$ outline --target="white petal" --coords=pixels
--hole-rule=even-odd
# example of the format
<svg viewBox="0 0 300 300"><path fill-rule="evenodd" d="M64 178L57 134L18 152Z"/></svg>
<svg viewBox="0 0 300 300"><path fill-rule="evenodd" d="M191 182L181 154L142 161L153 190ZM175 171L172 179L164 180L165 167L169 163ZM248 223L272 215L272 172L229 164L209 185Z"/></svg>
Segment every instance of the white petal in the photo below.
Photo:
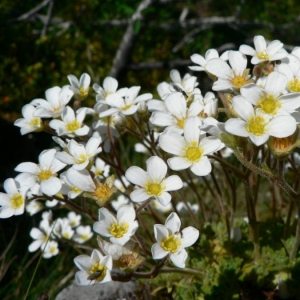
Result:
<svg viewBox="0 0 300 300"><path fill-rule="evenodd" d="M218 138L210 136L209 137L203 138L200 143L200 145L203 149L205 151L201 154L204 155L209 154L214 152L218 150L219 149L221 145L221 141Z"/></svg>
<svg viewBox="0 0 300 300"><path fill-rule="evenodd" d="M173 170L181 170L189 168L192 164L186 157L175 157L168 159L168 162L167 160L169 167Z"/></svg>
<svg viewBox="0 0 300 300"><path fill-rule="evenodd" d="M134 184L144 187L148 179L148 175L147 174L144 170L139 167L135 166L132 166L126 171L125 176L127 180Z"/></svg>
<svg viewBox="0 0 300 300"><path fill-rule="evenodd" d="M184 139L179 133L173 131L169 131L161 134L159 140L159 146L165 151L172 154L177 155L182 155L184 154L183 150L186 145L186 143Z"/></svg>
<svg viewBox="0 0 300 300"><path fill-rule="evenodd" d="M232 105L234 109L239 116L240 117L246 121L248 121L249 118L254 116L254 109L251 103L248 101L242 96L237 96L232 99Z"/></svg>
<svg viewBox="0 0 300 300"><path fill-rule="evenodd" d="M249 84L243 87L242 87L240 91L242 96L246 98L251 104L255 105L259 102L257 101L264 96L264 92L263 91L260 87L255 84Z"/></svg>
<svg viewBox="0 0 300 300"><path fill-rule="evenodd" d="M276 97L282 93L285 89L287 85L287 77L281 73L277 72L272 72L267 78L266 82L265 87L264 86L266 92L275 96Z"/></svg>
<svg viewBox="0 0 300 300"><path fill-rule="evenodd" d="M198 143L198 142L200 134L200 128L199 128L202 124L201 119L198 117L190 117L185 121L184 130L184 136L187 143L196 142L197 145Z"/></svg>
<svg viewBox="0 0 300 300"><path fill-rule="evenodd" d="M280 138L286 137L291 135L295 132L296 128L296 122L294 118L290 116L278 116L276 117L275 117L266 125L267 133L272 136Z"/></svg>
<svg viewBox="0 0 300 300"><path fill-rule="evenodd" d="M55 177L52 177L47 180L41 182L40 188L41 192L49 196L50 196L54 195L60 191L62 185L61 180Z"/></svg>
<svg viewBox="0 0 300 300"><path fill-rule="evenodd" d="M160 196L156 196L156 199L164 206L165 206L170 203L171 199L172 199L171 195L167 192L163 192Z"/></svg>
<svg viewBox="0 0 300 300"><path fill-rule="evenodd" d="M165 225L172 233L176 233L176 232L180 231L181 222L180 219L176 213L172 212L168 217L165 223Z"/></svg>
<svg viewBox="0 0 300 300"><path fill-rule="evenodd" d="M175 175L174 175L167 177L162 183L165 187L165 191L172 191L180 189L183 187L183 183L179 176Z"/></svg>
<svg viewBox="0 0 300 300"><path fill-rule="evenodd" d="M219 58L216 58L209 61L206 66L207 71L214 75L218 77L218 78L227 79L232 77L232 71L228 64L226 62Z"/></svg>
<svg viewBox="0 0 300 300"><path fill-rule="evenodd" d="M204 176L208 175L211 171L212 167L211 168L211 164L207 156L202 156L202 157L199 162L195 163L192 164L191 169L191 170L195 175L200 176Z"/></svg>
<svg viewBox="0 0 300 300"><path fill-rule="evenodd" d="M184 248L188 247L194 244L197 240L199 236L199 230L198 230L195 228L190 226L188 227L187 227L182 230L182 234L181 241Z"/></svg>
<svg viewBox="0 0 300 300"><path fill-rule="evenodd" d="M138 203L143 202L151 197L152 196L147 193L146 193L145 189L141 189L143 188L135 190L130 194L131 201L132 200L134 202Z"/></svg>
<svg viewBox="0 0 300 300"><path fill-rule="evenodd" d="M151 180L157 181L159 182L166 176L167 170L167 165L160 157L156 156L153 156L149 158L146 163L147 165L147 171Z"/></svg>
<svg viewBox="0 0 300 300"><path fill-rule="evenodd" d="M96 187L94 182L91 177L88 171L86 170L77 171L72 168L71 168L67 170L66 176L68 181L74 186L78 188L83 191L91 192L95 191Z"/></svg>
<svg viewBox="0 0 300 300"><path fill-rule="evenodd" d="M227 132L238 136L247 137L249 136L249 133L246 128L247 124L245 121L239 119L233 118L228 120L227 120L225 124L225 129Z"/></svg>
<svg viewBox="0 0 300 300"><path fill-rule="evenodd" d="M187 258L187 253L185 249L182 249L181 251L177 253L171 254L170 258L174 265L180 268L185 268L185 262Z"/></svg>
<svg viewBox="0 0 300 300"><path fill-rule="evenodd" d="M156 243L152 245L151 250L153 259L161 259L168 255L169 253L169 251L165 251L158 243Z"/></svg>

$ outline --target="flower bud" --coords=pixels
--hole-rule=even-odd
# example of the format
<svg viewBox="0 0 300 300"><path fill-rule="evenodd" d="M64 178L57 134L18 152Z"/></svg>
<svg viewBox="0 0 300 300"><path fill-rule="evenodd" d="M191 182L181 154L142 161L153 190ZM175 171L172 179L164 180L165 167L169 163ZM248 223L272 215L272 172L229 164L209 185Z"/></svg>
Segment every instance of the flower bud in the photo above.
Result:
<svg viewBox="0 0 300 300"><path fill-rule="evenodd" d="M149 116L147 104L146 104L145 101L138 103L137 108L137 114L139 118L145 121L148 121L150 116Z"/></svg>
<svg viewBox="0 0 300 300"><path fill-rule="evenodd" d="M299 132L299 128L297 126L297 128L293 135L283 138L270 137L268 141L268 145L273 154L279 159L284 159L290 155L293 151L295 147L300 146Z"/></svg>

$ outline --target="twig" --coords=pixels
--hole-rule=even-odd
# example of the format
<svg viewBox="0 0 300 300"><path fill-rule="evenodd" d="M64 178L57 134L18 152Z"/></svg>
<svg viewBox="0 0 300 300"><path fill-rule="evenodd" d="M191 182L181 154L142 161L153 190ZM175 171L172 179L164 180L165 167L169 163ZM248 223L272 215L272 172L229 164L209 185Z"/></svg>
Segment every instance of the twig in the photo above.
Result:
<svg viewBox="0 0 300 300"><path fill-rule="evenodd" d="M152 4L152 0L143 0L138 7L136 11L133 15L130 21L124 34L118 50L117 51L116 55L113 62L113 65L110 71L110 76L114 77L116 78L125 67L131 52L131 50L133 46L134 41L137 35L134 31L134 27L133 26L135 21L140 20L142 19L141 12Z"/></svg>

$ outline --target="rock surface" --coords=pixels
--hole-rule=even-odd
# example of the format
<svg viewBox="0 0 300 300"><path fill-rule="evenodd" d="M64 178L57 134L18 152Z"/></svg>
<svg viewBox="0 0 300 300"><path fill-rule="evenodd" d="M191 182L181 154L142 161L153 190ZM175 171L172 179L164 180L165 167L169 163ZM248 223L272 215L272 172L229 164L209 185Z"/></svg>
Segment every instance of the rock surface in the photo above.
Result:
<svg viewBox="0 0 300 300"><path fill-rule="evenodd" d="M74 282L69 286L62 290L57 296L55 300L116 300L137 300L138 298L134 292L136 288L136 284L132 281L128 282L119 282L113 281L115 282L110 282L103 284L92 284L88 286L79 286Z"/></svg>

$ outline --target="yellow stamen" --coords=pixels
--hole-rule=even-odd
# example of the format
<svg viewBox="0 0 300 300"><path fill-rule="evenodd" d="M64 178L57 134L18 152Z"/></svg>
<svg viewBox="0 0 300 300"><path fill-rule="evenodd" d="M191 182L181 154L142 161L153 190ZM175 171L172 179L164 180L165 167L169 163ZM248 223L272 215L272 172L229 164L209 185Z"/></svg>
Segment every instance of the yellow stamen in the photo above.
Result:
<svg viewBox="0 0 300 300"><path fill-rule="evenodd" d="M110 228L109 233L113 235L114 237L118 238L122 238L128 231L129 225L128 223L124 223L120 224L112 223Z"/></svg>
<svg viewBox="0 0 300 300"><path fill-rule="evenodd" d="M146 182L145 187L145 191L146 189L147 194L151 195L160 196L165 188L165 187L161 185L161 183L154 182L148 181L150 182Z"/></svg>
<svg viewBox="0 0 300 300"><path fill-rule="evenodd" d="M259 108L260 106L264 113L269 114L275 115L277 113L277 109L281 107L281 103L271 94L265 94L264 97L258 100L258 106Z"/></svg>
<svg viewBox="0 0 300 300"><path fill-rule="evenodd" d="M22 195L20 194L15 194L10 197L11 205L13 209L17 209L21 207L23 205L24 201L24 199Z"/></svg>
<svg viewBox="0 0 300 300"><path fill-rule="evenodd" d="M181 243L180 239L179 239L173 234L169 236L161 241L161 247L166 251L171 251L169 252L173 253L177 252L178 248L180 247Z"/></svg>
<svg viewBox="0 0 300 300"><path fill-rule="evenodd" d="M69 132L73 132L77 130L81 127L81 124L76 120L74 120L66 124L66 130Z"/></svg>
<svg viewBox="0 0 300 300"><path fill-rule="evenodd" d="M257 116L249 118L248 123L246 128L248 132L252 133L259 136L264 134L265 132L265 121L263 117L259 116Z"/></svg>
<svg viewBox="0 0 300 300"><path fill-rule="evenodd" d="M291 91L294 92L300 92L300 80L297 78L294 79L288 82L287 88Z"/></svg>

